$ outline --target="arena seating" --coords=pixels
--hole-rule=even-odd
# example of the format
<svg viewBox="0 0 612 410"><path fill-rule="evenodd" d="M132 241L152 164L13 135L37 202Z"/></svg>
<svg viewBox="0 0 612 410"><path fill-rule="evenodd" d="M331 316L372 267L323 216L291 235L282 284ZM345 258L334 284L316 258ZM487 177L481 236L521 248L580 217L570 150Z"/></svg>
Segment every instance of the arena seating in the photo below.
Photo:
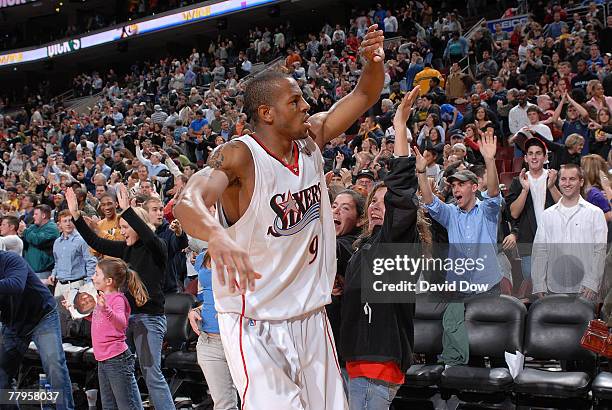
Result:
<svg viewBox="0 0 612 410"><path fill-rule="evenodd" d="M570 408L601 408L612 403L612 372L598 372L594 354L580 347L579 341L589 321L595 317L593 305L583 299L564 295L548 296L532 304L529 310L516 298L504 295L498 297L484 297L466 303L465 319L470 345L470 363L465 366L453 366L446 369L437 363L437 356L442 352L442 320L445 304L417 301L414 320L415 336L414 351L419 360L408 370L405 381L396 398L397 403L425 404L436 393L446 400L454 394L463 402L473 405L499 406L512 400L517 406L549 404L556 400L562 404L571 403ZM206 392L206 382L198 365L195 347L197 337L191 328L187 316L196 301L192 295L181 293L166 296L167 331L163 353L163 369L168 378L173 397L195 394L203 396ZM63 343L71 375L81 388L95 388L97 370L91 347ZM41 367L36 346L31 342L20 373L20 384L33 379ZM514 381L504 361L504 352L522 351L527 359L524 370Z"/></svg>
<svg viewBox="0 0 612 410"><path fill-rule="evenodd" d="M526 368L516 377L514 390L518 395L519 404L537 402L544 398L548 404L554 399L573 400L578 408L587 396L590 382L595 373L595 355L580 346L580 340L590 320L594 318L593 305L583 299L565 295L553 295L537 301L530 308L527 320L524 348L525 356L543 360L562 360L562 371L547 371L542 369Z"/></svg>
<svg viewBox="0 0 612 410"><path fill-rule="evenodd" d="M197 362L197 355L195 351L194 345L197 340L197 336L192 330L187 316L190 309L194 307L195 303L195 299L192 295L185 293L166 295L165 308L165 313L167 320L167 331L165 341L165 347L163 353L163 367L165 372L169 374L169 386L173 397L176 397L177 393L183 384L188 382L203 385L205 382L201 370ZM201 389L206 388L201 385Z"/></svg>
<svg viewBox="0 0 612 410"><path fill-rule="evenodd" d="M504 295L479 298L466 304L465 321L469 339L470 365L466 366L453 366L446 369L441 376L441 386L447 397L451 392L457 395L460 399L468 401L479 399L495 402L501 402L505 401L513 386L513 379L505 363L504 352L522 351L525 325L525 317L528 311L523 304L515 298ZM485 357L490 361L490 367L483 367Z"/></svg>
<svg viewBox="0 0 612 410"><path fill-rule="evenodd" d="M407 373L405 386L416 387L424 387L437 386L439 382L444 366L436 364L436 356L442 352L442 318L444 311L444 305L431 302L416 303L415 311L414 326L415 341L414 339L414 350L416 354L422 354L425 358L425 364L416 364L410 367Z"/></svg>
<svg viewBox="0 0 612 410"><path fill-rule="evenodd" d="M396 397L396 402L406 402L410 408L434 408L429 399L438 392L439 388L440 377L444 369L443 365L437 364L437 357L442 351L442 318L444 311L444 304L422 301L417 298L414 321L414 356L419 358L418 362L412 365L407 372L404 385L400 389Z"/></svg>
<svg viewBox="0 0 612 410"><path fill-rule="evenodd" d="M570 408L580 408L592 405L587 395L591 389L595 405L612 404L612 373L601 372L590 385L597 371L594 354L580 347L579 341L588 323L594 316L594 306L582 299L563 295L549 296L534 303L528 311L518 299L503 295L498 297L485 297L466 303L465 319L470 343L470 360L467 366L453 366L446 369L436 363L436 357L442 350L442 318L444 305L433 303L417 303L414 323L415 331L415 356L421 359L408 370L405 384L398 393L396 400L400 402L410 402L423 401L439 392L444 400L455 394L462 402L472 405L483 405L488 408L506 408L510 400L517 405L546 405L554 402L560 407L570 402ZM515 353L517 349L527 357L523 372L513 381L504 359L504 351Z"/></svg>
<svg viewBox="0 0 612 410"><path fill-rule="evenodd" d="M608 408L612 407L612 373L606 371L599 373L593 382L591 387L595 404L595 408Z"/></svg>

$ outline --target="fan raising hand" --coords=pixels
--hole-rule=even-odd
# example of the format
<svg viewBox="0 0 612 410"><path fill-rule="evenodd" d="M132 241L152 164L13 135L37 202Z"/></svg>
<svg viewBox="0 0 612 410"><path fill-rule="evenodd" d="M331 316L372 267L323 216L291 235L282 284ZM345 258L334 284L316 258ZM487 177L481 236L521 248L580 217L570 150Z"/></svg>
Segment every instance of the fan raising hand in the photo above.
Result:
<svg viewBox="0 0 612 410"><path fill-rule="evenodd" d="M116 193L117 195L117 201L120 208L124 211L130 207L130 203L128 191L125 185L121 183L117 185Z"/></svg>
<svg viewBox="0 0 612 410"><path fill-rule="evenodd" d="M482 138L479 142L480 152L485 160L494 160L495 158L497 146L497 137L493 133L493 129L489 128L484 134Z"/></svg>
<svg viewBox="0 0 612 410"><path fill-rule="evenodd" d="M68 187L70 188L67 188L65 197L67 204L69 210L72 216L75 220L79 218L80 216L80 212L78 208L78 201L75 193L72 187Z"/></svg>

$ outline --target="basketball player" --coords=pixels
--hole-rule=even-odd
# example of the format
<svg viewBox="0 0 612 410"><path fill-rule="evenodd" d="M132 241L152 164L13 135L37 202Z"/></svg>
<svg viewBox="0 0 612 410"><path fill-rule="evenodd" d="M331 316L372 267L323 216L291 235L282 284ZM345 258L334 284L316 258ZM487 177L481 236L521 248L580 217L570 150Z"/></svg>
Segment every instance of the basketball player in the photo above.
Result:
<svg viewBox="0 0 612 410"><path fill-rule="evenodd" d="M254 124L254 134L233 140L219 147L209 158L208 167L190 178L173 212L189 235L208 242L213 264L213 287L222 341L232 377L241 396L242 410L291 409L342 410L347 406L332 335L324 308L330 301L336 270L335 229L324 176L321 150L325 144L342 133L379 99L384 79L383 34L375 25L370 27L361 45L361 54L365 61L361 77L355 89L326 112L307 117L309 108L296 81L290 76L277 72L267 72L252 80L245 89L245 107ZM206 210L218 202L216 219Z"/></svg>

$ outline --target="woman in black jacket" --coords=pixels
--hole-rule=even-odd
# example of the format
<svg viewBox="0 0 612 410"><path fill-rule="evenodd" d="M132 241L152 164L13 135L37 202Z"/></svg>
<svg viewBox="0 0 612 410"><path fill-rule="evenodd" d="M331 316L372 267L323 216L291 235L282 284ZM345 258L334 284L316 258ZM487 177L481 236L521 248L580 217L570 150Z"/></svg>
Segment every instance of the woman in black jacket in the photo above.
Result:
<svg viewBox="0 0 612 410"><path fill-rule="evenodd" d="M167 252L165 242L155 235L153 226L148 221L147 213L141 208L134 208L130 206L127 188L121 183L117 193L118 204L123 211L119 225L125 241L116 241L100 238L89 227L80 214L74 191L69 187L66 193L66 200L77 230L90 247L101 254L122 259L138 274L146 289L149 298L145 304L139 307L133 296L127 291L126 295L131 309L127 334L128 343L136 352L142 372L146 382L152 404L158 409L174 409L174 404L171 393L161 369L161 353L163 340L166 332L166 319L164 313L164 297L162 287L167 259Z"/></svg>
<svg viewBox="0 0 612 410"><path fill-rule="evenodd" d="M391 170L382 184L377 185L369 195L366 207L367 221L364 226L364 233L360 238L354 255L350 260L346 271L342 310L341 339L341 355L346 361L346 366L349 377L349 405L351 409L364 408L375 410L388 409L398 389L404 381L404 375L410 364L412 355L414 303L362 303L361 283L362 265L368 262L367 257L372 253L379 257L378 245L393 243L414 243L419 241L417 226L418 201L416 194L418 186L415 170L415 157L407 157L409 150L405 124L419 91L417 86L402 102L398 108L394 120L396 135L394 157L390 162Z"/></svg>

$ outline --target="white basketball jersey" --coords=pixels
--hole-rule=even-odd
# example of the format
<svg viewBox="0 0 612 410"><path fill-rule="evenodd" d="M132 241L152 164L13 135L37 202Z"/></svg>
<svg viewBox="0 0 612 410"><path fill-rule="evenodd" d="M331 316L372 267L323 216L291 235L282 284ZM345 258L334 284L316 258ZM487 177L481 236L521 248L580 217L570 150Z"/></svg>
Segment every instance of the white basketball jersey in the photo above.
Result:
<svg viewBox="0 0 612 410"><path fill-rule="evenodd" d="M272 155L254 135L237 138L250 149L255 169L255 181L252 199L245 213L237 222L227 229L229 234L248 254L255 271L261 274L262 278L257 280L255 292L247 291L244 298L238 293L230 294L227 286L221 286L213 265L213 287L217 312L223 313L238 313L255 320L283 320L293 318L316 310L331 302L331 292L336 272L335 232L330 203L324 176L322 154L314 141L310 138L294 142L293 164L286 164ZM220 221L227 227L220 204L217 209Z"/></svg>

